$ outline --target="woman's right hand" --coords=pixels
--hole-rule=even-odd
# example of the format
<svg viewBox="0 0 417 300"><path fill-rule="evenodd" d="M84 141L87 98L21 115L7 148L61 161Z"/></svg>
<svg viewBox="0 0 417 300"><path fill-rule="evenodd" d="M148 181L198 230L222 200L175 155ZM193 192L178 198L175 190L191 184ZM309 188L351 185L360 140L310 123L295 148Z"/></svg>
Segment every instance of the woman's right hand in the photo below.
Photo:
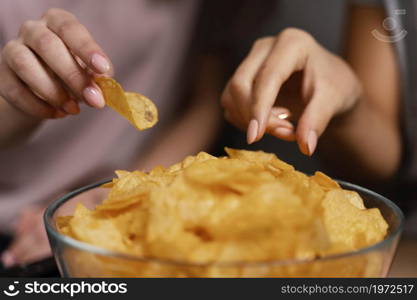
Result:
<svg viewBox="0 0 417 300"><path fill-rule="evenodd" d="M0 97L4 98L10 105L31 116L41 119L64 117L68 114L78 114L80 110L78 103L82 101L93 107L99 108L103 107L105 103L101 92L92 79L94 75L104 75L112 73L112 66L108 57L94 40L86 28L70 13L60 9L50 9L38 20L26 21L21 27L17 38L8 42L3 49L0 58Z"/></svg>

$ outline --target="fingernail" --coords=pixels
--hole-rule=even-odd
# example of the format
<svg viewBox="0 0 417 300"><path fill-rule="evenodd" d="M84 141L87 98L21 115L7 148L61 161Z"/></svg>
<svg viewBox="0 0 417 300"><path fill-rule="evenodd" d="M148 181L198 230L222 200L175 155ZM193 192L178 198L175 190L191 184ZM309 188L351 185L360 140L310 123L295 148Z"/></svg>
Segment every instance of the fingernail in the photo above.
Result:
<svg viewBox="0 0 417 300"><path fill-rule="evenodd" d="M95 69L100 73L107 73L110 69L110 64L108 60L103 56L97 53L94 53L92 56L91 62Z"/></svg>
<svg viewBox="0 0 417 300"><path fill-rule="evenodd" d="M66 113L62 112L64 111L59 110L58 109L54 115L54 118L62 118L66 116Z"/></svg>
<svg viewBox="0 0 417 300"><path fill-rule="evenodd" d="M314 153L317 143L317 134L312 130L311 129L308 135L307 139L308 155L310 155L310 156Z"/></svg>
<svg viewBox="0 0 417 300"><path fill-rule="evenodd" d="M90 87L84 88L83 95L87 103L94 107L98 108L102 108L105 106L105 102L103 97L100 91L99 92L96 88Z"/></svg>
<svg viewBox="0 0 417 300"><path fill-rule="evenodd" d="M257 121L257 134L255 140L255 141L259 141L263 136L265 132L267 126L267 122L269 115L269 114L267 115L263 115L257 116L255 117Z"/></svg>
<svg viewBox="0 0 417 300"><path fill-rule="evenodd" d="M248 144L252 144L255 140L258 134L258 130L259 124L258 126L258 121L254 119L252 119L249 124L248 126L247 133L247 142Z"/></svg>
<svg viewBox="0 0 417 300"><path fill-rule="evenodd" d="M78 114L80 111L78 104L73 100L70 101L65 103L64 104L62 107L66 113L67 112L69 114Z"/></svg>
<svg viewBox="0 0 417 300"><path fill-rule="evenodd" d="M274 133L278 135L282 135L287 136L293 134L293 130L291 128L283 127L279 127L274 130Z"/></svg>
<svg viewBox="0 0 417 300"><path fill-rule="evenodd" d="M294 129L294 125L291 123L287 121L283 122L281 122L280 121L279 126L278 128L284 127L288 129L292 130Z"/></svg>
<svg viewBox="0 0 417 300"><path fill-rule="evenodd" d="M8 251L4 251L1 256L1 258L3 265L7 268L12 266L16 264L16 260L14 256L14 255L10 254L12 253Z"/></svg>

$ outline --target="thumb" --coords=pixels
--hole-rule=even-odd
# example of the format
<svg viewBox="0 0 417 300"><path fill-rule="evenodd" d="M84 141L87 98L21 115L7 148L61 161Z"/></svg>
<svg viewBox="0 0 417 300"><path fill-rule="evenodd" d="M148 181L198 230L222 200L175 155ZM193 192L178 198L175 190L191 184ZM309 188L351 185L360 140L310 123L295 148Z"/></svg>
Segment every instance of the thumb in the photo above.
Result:
<svg viewBox="0 0 417 300"><path fill-rule="evenodd" d="M1 262L5 268L8 268L16 264L16 259L12 252L8 250L5 250L1 255L1 259L0 257Z"/></svg>

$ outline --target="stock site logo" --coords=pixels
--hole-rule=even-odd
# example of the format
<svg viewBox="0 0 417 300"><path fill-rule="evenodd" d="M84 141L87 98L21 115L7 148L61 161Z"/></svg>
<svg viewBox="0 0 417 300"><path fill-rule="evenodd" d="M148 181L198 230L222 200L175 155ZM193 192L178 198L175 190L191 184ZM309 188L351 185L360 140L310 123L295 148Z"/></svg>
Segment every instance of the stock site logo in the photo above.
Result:
<svg viewBox="0 0 417 300"><path fill-rule="evenodd" d="M394 43L399 41L405 38L408 32L404 29L399 26L400 25L396 19L392 17L388 17L383 20L382 27L391 35L386 35L382 33L381 33L376 29L372 30L372 32L371 32L374 37L380 41L388 43ZM406 10L404 9L397 9L394 11L394 15L406 15Z"/></svg>
<svg viewBox="0 0 417 300"><path fill-rule="evenodd" d="M12 297L13 297L19 294L20 292L16 287L17 284L19 284L19 281L14 281L13 284L10 284L7 289L6 289L3 291L5 295Z"/></svg>

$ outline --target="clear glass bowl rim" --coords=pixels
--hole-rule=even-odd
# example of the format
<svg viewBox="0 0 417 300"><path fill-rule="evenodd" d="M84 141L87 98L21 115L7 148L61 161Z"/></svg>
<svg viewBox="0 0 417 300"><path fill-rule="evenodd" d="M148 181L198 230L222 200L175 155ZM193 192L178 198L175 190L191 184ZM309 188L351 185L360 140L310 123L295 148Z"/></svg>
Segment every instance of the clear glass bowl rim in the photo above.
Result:
<svg viewBox="0 0 417 300"><path fill-rule="evenodd" d="M92 189L100 187L102 185L111 181L110 179L84 186L65 195L48 206L43 216L45 226L49 239L53 238L60 242L76 249L96 254L127 260L140 262L164 264L181 267L233 267L251 267L295 265L322 262L339 259L347 258L368 253L383 248L388 245L396 238L400 236L404 226L404 216L400 208L394 203L382 195L360 186L340 180L335 180L344 188L349 189L365 193L380 200L391 209L398 219L399 224L396 230L389 233L384 240L370 246L353 251L316 258L267 261L245 262L240 261L220 262L194 263L153 257L141 257L112 251L89 244L85 243L64 235L55 230L53 222L53 216L57 209L75 196Z"/></svg>

